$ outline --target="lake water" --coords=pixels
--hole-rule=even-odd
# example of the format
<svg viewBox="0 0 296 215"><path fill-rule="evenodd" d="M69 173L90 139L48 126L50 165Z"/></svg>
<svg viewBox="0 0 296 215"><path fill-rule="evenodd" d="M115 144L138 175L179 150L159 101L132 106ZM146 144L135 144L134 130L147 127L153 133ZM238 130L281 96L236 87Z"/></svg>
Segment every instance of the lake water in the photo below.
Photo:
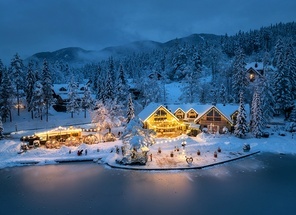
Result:
<svg viewBox="0 0 296 215"><path fill-rule="evenodd" d="M296 214L296 156L263 153L245 159L202 170L162 172L134 171L111 169L107 167L93 163L77 163L42 166L33 166L9 168L0 170L0 198L1 214L22 215L31 214L29 215L91 214L208 214Z"/></svg>

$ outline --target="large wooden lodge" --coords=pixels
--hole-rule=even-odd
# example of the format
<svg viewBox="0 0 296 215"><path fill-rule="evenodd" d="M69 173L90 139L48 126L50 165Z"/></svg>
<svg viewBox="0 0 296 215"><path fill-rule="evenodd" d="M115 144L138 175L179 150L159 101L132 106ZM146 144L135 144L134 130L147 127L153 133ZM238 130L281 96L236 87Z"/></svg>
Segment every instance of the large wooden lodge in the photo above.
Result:
<svg viewBox="0 0 296 215"><path fill-rule="evenodd" d="M221 104L213 105L189 104L182 104L178 105L174 104L170 105L164 105L156 103L151 103L141 112L139 114L139 118L143 121L145 129L150 129L154 130L159 137L172 137L187 133L194 131L195 134L199 132L204 128L207 128L208 131L214 133L218 132L222 133L226 127L228 131L232 131L235 124L238 112L238 105L225 105ZM247 105L246 110L250 109Z"/></svg>

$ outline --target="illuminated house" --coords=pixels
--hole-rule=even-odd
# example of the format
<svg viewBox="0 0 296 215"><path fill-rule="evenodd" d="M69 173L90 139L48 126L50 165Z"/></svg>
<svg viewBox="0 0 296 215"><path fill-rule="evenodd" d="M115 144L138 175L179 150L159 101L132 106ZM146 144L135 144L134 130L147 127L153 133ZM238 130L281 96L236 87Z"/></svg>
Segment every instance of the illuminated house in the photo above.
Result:
<svg viewBox="0 0 296 215"><path fill-rule="evenodd" d="M150 129L154 130L157 134L157 136L165 136L170 137L177 136L181 134L188 133L193 130L195 130L198 132L204 128L207 128L209 132L218 132L222 133L225 126L230 132L235 124L238 111L238 105L225 105L220 104L214 105L186 104L174 105L163 105L155 103L151 103L139 114L139 118L141 119L144 124L144 128ZM247 104L246 106L247 113L249 108Z"/></svg>
<svg viewBox="0 0 296 215"><path fill-rule="evenodd" d="M248 80L249 78L250 82L255 82L253 81L258 80L258 78L263 77L264 73L263 64L262 62L253 62L251 63L250 63L245 66L247 72Z"/></svg>
<svg viewBox="0 0 296 215"><path fill-rule="evenodd" d="M143 121L144 125L144 128L154 130L157 134L159 136L177 136L182 134L186 132L186 127L184 123L180 120L170 111L165 106L158 104L154 103L151 103L139 114L139 118Z"/></svg>
<svg viewBox="0 0 296 215"><path fill-rule="evenodd" d="M270 65L267 66L267 70L265 71L264 70L264 66L262 62L252 62L250 63L249 63L245 66L246 70L247 77L250 82L255 82L265 75L269 75L268 74L264 74L264 72L269 71L274 71L277 69Z"/></svg>

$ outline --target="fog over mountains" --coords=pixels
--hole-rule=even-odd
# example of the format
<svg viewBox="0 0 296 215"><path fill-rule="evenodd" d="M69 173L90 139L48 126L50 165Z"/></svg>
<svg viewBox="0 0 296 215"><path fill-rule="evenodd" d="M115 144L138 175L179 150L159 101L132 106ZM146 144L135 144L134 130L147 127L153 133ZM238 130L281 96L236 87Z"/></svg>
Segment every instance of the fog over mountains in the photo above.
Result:
<svg viewBox="0 0 296 215"><path fill-rule="evenodd" d="M164 43L159 42L155 41L146 40L142 41L137 41L119 46L107 47L101 50L86 50L81 47L70 47L64 48L51 52L40 52L33 55L24 60L28 62L31 60L41 62L45 59L49 62L53 63L57 61L61 61L67 63L73 67L77 66L81 66L88 63L96 62L107 59L108 57L112 56L115 58L121 58L125 56L137 53L141 53L150 52L154 50L159 50L168 49L174 46L178 39L178 43L198 46L206 40L207 42L212 44L219 43L221 36L210 34L193 34L186 37L173 39Z"/></svg>

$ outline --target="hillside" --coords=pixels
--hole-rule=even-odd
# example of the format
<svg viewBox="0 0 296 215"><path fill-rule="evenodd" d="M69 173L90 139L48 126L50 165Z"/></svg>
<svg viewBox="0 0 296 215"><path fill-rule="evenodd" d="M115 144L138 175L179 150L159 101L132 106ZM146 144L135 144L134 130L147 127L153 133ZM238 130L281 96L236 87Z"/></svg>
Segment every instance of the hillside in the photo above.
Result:
<svg viewBox="0 0 296 215"><path fill-rule="evenodd" d="M175 46L176 42L180 44L197 45L202 44L205 40L211 43L215 44L219 42L220 36L215 35L211 34L193 34L186 37L173 39L163 43L149 40L137 41L130 43L118 46L113 46L104 48L101 50L86 50L82 48L78 47L72 47L64 48L51 52L39 52L24 60L27 62L30 60L41 62L45 59L49 62L54 63L58 61L66 63L73 67L81 66L85 64L96 62L107 59L111 56L115 58L121 58L137 53L148 53L154 50L160 50L169 49Z"/></svg>

